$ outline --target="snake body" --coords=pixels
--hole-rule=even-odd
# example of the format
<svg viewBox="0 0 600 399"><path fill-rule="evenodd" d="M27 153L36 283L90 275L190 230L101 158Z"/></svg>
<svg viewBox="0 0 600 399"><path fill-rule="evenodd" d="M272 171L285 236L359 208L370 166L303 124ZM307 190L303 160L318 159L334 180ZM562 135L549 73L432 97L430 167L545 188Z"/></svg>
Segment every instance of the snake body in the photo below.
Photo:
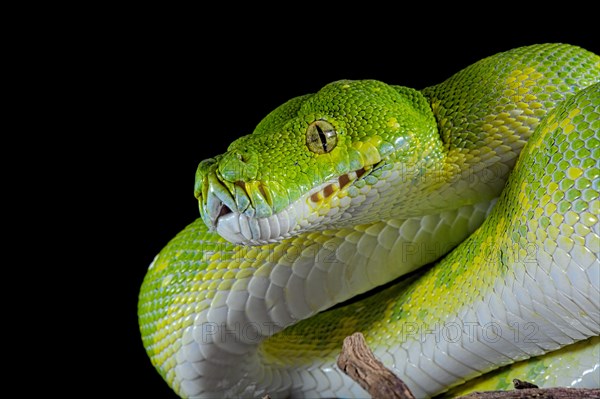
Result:
<svg viewBox="0 0 600 399"><path fill-rule="evenodd" d="M360 330L376 356L405 382L417 397L432 396L462 384L454 393L485 387L504 388L512 378L526 379L539 385L600 386L599 344L600 324L600 229L598 225L600 178L600 57L581 48L562 44L526 46L490 56L460 71L442 83L420 91L371 80L333 82L316 93L292 99L271 112L252 133L233 142L226 153L199 163L195 188L202 217L185 228L154 258L141 288L138 313L143 342L153 365L181 397L332 397L364 397L368 395L334 365L344 337ZM335 306L371 289L372 294Z"/></svg>

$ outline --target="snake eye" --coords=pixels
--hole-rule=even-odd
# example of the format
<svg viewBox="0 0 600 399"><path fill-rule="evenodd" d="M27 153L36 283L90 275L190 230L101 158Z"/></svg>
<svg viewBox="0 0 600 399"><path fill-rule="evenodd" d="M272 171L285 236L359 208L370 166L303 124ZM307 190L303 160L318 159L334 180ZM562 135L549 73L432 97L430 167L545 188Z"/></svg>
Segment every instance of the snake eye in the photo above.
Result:
<svg viewBox="0 0 600 399"><path fill-rule="evenodd" d="M308 127L306 135L306 142L310 151L319 154L327 153L333 150L337 144L337 133L331 124L323 120L318 120L311 123Z"/></svg>

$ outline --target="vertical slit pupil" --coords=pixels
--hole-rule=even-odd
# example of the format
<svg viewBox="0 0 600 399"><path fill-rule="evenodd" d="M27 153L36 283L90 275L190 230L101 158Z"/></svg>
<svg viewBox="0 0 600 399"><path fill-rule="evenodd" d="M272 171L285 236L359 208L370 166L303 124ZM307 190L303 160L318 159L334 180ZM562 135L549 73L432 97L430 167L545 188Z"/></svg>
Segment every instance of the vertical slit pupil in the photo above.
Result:
<svg viewBox="0 0 600 399"><path fill-rule="evenodd" d="M327 153L327 138L322 128L317 124L315 127L319 136L319 138L324 149Z"/></svg>

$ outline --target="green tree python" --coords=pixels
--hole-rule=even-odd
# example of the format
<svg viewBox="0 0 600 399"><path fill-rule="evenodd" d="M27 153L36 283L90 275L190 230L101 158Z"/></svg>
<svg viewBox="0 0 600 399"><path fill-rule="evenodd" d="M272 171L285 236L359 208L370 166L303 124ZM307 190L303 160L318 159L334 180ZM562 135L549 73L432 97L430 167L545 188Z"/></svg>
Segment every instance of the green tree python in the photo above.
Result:
<svg viewBox="0 0 600 399"><path fill-rule="evenodd" d="M376 356L402 379L417 397L429 397L455 388L455 392L507 387L513 377L543 386L599 386L599 340L600 326L599 199L600 181L600 57L581 48L561 43L520 47L479 60L437 85L420 90L369 80L331 82L316 93L295 97L268 114L251 133L232 142L225 153L199 163L194 188L201 216L182 231L153 259L139 294L138 315L143 344L154 366L178 395L191 398L210 397L367 397L367 393L335 366L344 337L361 331Z"/></svg>

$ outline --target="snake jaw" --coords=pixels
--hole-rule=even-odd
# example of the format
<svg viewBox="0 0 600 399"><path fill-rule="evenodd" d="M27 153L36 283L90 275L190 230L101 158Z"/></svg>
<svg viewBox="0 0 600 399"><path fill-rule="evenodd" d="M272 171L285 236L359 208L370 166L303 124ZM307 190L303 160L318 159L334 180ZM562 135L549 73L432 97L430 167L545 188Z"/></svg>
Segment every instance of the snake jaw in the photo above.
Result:
<svg viewBox="0 0 600 399"><path fill-rule="evenodd" d="M231 243L245 245L260 245L291 236L296 227L299 216L304 211L297 200L281 211L275 214L269 212L267 217L260 217L261 213L251 206L252 199L256 200L255 196L251 198L250 193L246 189L250 187L240 182L229 184L214 173L210 173L201 177L202 183L198 184L203 187L202 192L197 195L201 216L210 231L215 231ZM242 191L247 195L241 195L237 189L242 186Z"/></svg>
<svg viewBox="0 0 600 399"><path fill-rule="evenodd" d="M217 188L211 186L206 202L204 220L208 220L209 227L231 243L245 245L262 245L281 240L311 229L315 226L328 226L342 216L343 212L349 205L351 201L345 190L361 179L366 177L382 163L374 165L367 165L355 171L346 173L322 183L305 194L282 210L265 217L258 217L255 209L251 206L241 209L233 199L221 185Z"/></svg>
<svg viewBox="0 0 600 399"><path fill-rule="evenodd" d="M297 210L300 210L296 202L284 210L276 214L269 217L259 218L251 217L244 213L234 212L230 211L222 214L216 219L216 229L217 233L227 240L235 244L250 245L261 245L281 240L279 239L290 237L293 233L297 226Z"/></svg>

